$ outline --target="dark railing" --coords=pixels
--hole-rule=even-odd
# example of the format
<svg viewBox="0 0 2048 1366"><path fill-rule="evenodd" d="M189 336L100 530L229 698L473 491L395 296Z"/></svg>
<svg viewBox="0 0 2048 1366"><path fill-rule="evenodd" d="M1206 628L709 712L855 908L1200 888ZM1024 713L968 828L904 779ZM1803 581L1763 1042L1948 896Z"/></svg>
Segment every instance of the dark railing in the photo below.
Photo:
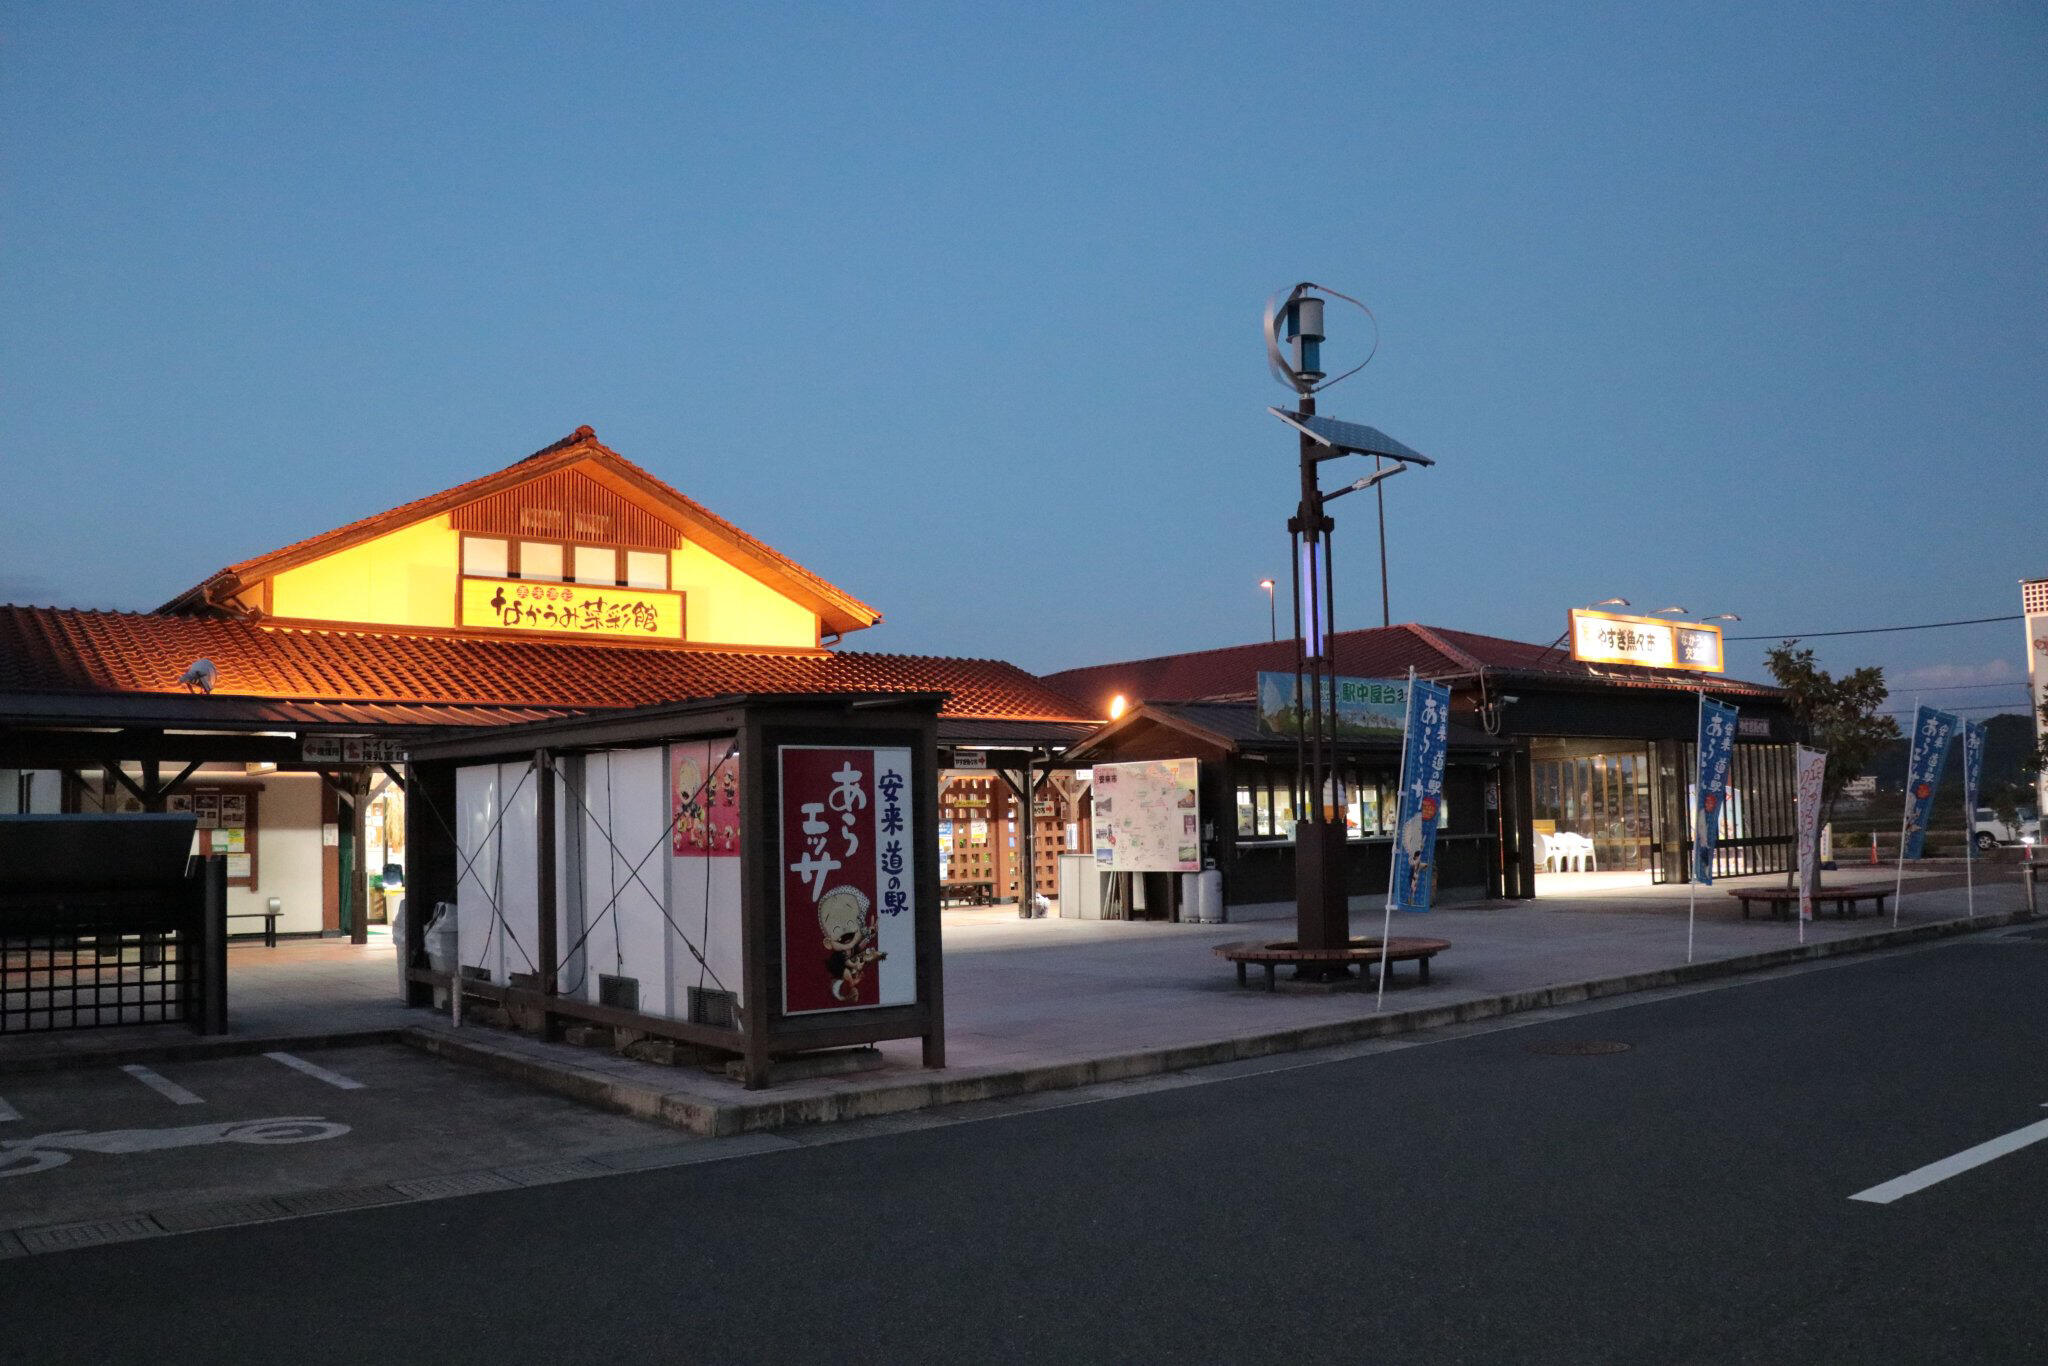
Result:
<svg viewBox="0 0 2048 1366"><path fill-rule="evenodd" d="M190 817L95 817L11 817L0 827L0 969L0 1036L122 1025L185 1023L201 1033L225 1032L225 864L222 858L185 859L190 837ZM182 824L183 839L156 822Z"/></svg>

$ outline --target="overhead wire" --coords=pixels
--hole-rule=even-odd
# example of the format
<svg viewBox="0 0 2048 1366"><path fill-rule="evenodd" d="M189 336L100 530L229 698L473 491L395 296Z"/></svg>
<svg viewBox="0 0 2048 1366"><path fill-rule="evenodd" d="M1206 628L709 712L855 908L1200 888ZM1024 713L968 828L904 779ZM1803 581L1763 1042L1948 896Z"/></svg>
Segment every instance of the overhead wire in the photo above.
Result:
<svg viewBox="0 0 2048 1366"><path fill-rule="evenodd" d="M1901 632L2022 621L2024 616L2012 615L1918 624L1830 631L1793 633L1772 633L1752 635L1730 635L1723 638L1728 641L1797 640L1858 635Z"/></svg>

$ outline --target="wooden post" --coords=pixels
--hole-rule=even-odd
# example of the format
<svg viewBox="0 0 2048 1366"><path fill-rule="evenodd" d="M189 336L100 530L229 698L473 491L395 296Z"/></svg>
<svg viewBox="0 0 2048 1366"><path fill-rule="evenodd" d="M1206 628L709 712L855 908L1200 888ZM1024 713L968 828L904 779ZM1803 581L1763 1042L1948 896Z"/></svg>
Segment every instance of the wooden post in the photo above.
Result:
<svg viewBox="0 0 2048 1366"><path fill-rule="evenodd" d="M367 944L370 882L367 840L368 780L367 770L358 768L349 771L349 787L351 811L351 834L354 850L354 866L352 870L350 942L357 945Z"/></svg>
<svg viewBox="0 0 2048 1366"><path fill-rule="evenodd" d="M559 1018L548 1008L559 989L558 955L560 946L557 921L556 776L550 750L538 749L533 758L536 781L536 965L539 991L546 1000L541 1010L540 1031L542 1039L553 1040L560 1036Z"/></svg>

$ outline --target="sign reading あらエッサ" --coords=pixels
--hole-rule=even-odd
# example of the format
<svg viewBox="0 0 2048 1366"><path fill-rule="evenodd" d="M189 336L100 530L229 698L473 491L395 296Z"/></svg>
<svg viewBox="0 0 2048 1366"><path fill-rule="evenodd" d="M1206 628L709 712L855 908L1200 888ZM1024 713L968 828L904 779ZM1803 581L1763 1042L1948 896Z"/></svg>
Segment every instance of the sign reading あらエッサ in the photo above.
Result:
<svg viewBox="0 0 2048 1366"><path fill-rule="evenodd" d="M783 1011L796 1014L915 1003L917 986L911 764L909 749L785 746L779 748L780 792L779 814L783 929Z"/></svg>
<svg viewBox="0 0 2048 1366"><path fill-rule="evenodd" d="M464 577L461 582L461 619L464 626L599 638L677 640L683 635L683 594L600 585Z"/></svg>

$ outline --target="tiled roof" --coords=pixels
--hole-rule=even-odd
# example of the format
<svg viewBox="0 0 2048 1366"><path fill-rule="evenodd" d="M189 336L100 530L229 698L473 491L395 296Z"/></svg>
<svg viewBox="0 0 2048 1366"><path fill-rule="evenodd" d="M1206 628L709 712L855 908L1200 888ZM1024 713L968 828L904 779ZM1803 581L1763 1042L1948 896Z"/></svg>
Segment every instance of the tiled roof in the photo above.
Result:
<svg viewBox="0 0 2048 1366"><path fill-rule="evenodd" d="M1777 688L1698 672L1588 664L1572 659L1563 647L1549 647L1475 633L1411 624L1334 633L1330 638L1338 674L1359 677L1400 677L1412 666L1421 677L1439 680L1471 679L1484 670L1491 676L1557 684L1691 690L1704 686L1728 695L1776 696ZM1258 671L1293 671L1295 642L1281 640L1072 669L1047 675L1046 681L1092 705L1104 708L1119 693L1129 701L1238 700L1254 696Z"/></svg>
<svg viewBox="0 0 2048 1366"><path fill-rule="evenodd" d="M840 620L828 623L827 629L857 629L881 621L880 612L735 526L597 440L592 428L586 425L535 453L494 472L228 566L167 602L162 610L184 610L205 605L208 588L217 583L242 584L271 575L293 565L474 500L497 489L536 477L551 469L588 458L613 467L645 485L660 500L669 501L737 547L788 575L838 610Z"/></svg>
<svg viewBox="0 0 2048 1366"><path fill-rule="evenodd" d="M588 710L747 693L946 692L942 717L1093 722L1087 706L1013 665L997 660L819 651L754 652L506 640L391 631L292 628L205 617L0 606L0 695L186 695L175 681L195 659L211 659L218 672L215 696L354 702Z"/></svg>

